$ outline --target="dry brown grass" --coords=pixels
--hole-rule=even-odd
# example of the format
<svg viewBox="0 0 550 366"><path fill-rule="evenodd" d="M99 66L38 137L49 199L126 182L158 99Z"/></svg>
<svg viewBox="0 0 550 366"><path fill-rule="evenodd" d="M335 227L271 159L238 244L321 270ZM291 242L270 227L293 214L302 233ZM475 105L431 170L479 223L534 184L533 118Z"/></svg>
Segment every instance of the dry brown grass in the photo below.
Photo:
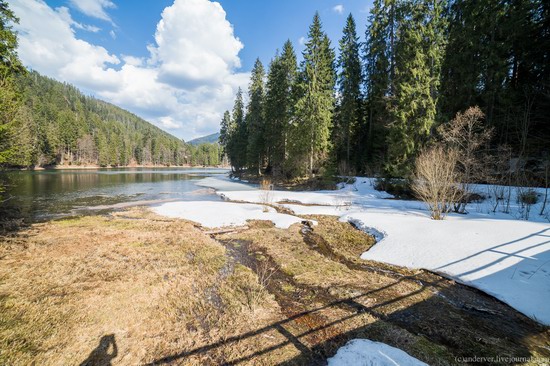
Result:
<svg viewBox="0 0 550 366"><path fill-rule="evenodd" d="M230 363L258 365L300 365L328 357L350 338L369 338L396 346L433 365L453 364L454 355L521 354L527 350L537 352L550 339L550 335L498 302L430 274L422 273L417 278L405 271L399 276L364 269L356 256L374 243L370 237L331 217L314 217L320 222L312 231L318 240L309 240L300 224L283 231L264 221L249 222L249 230L220 234L212 239L191 222L161 218L146 210L138 208L111 215L69 219L37 225L10 238L0 238L0 365L78 365L90 355L92 361L111 361L116 365L134 365L157 361L163 364L204 365ZM103 340L116 341L117 355L111 343L106 351L97 347ZM489 309L490 313L465 310L472 306Z"/></svg>
<svg viewBox="0 0 550 366"><path fill-rule="evenodd" d="M302 312L306 313L287 322L284 327L306 349L315 350L316 355L330 356L347 340L354 338L366 338L383 342L395 346L432 365L444 365L455 364L455 356L472 354L493 355L508 355L545 354L543 347L550 334L501 303L468 288L423 271L413 271L357 260L357 255L374 244L372 238L354 229L350 224L338 222L337 218L314 216L319 223L311 232L319 240L309 240L307 232L298 223L287 230L278 229L263 222L249 222L249 230L221 235L220 240L240 240L247 243L250 252L269 259L279 270L269 287L287 318ZM291 364L312 364L312 356L303 351ZM470 307L482 309L478 313L466 309ZM491 319L483 308L496 315Z"/></svg>
<svg viewBox="0 0 550 366"><path fill-rule="evenodd" d="M42 365L79 364L95 349L103 336L114 334L119 353L112 362L125 365L143 364L165 356L205 345L261 326L277 317L279 306L264 292L259 292L255 299L255 308L252 314L243 293L259 286L257 276L244 266L237 267L229 273L222 271L226 263L225 248L203 234L193 224L175 220L159 220L145 211L135 209L112 217L92 216L37 225L13 238L0 243L0 364L19 365L38 364ZM250 338L204 354L185 358L184 364L222 363L272 340Z"/></svg>
<svg viewBox="0 0 550 366"><path fill-rule="evenodd" d="M312 218L319 223L314 229L316 234L322 236L335 254L344 258L347 260L359 263L361 254L371 248L376 242L372 236L367 234L362 231L351 228L349 223L336 220L332 217L322 216L315 216Z"/></svg>

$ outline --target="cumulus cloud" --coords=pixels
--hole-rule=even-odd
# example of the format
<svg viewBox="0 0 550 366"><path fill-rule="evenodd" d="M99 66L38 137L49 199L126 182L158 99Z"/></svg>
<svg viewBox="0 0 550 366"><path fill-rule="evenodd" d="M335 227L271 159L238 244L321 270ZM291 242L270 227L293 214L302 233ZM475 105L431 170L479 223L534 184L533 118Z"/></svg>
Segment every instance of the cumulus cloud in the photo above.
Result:
<svg viewBox="0 0 550 366"><path fill-rule="evenodd" d="M238 54L244 46L235 35L231 24L227 21L225 12L220 4L205 0L177 0L163 11L155 33L155 43L147 46L149 53L148 57L136 57L132 55L114 55L104 48L76 38L74 29L79 27L71 18L68 9L52 9L42 0L14 0L11 7L20 18L18 29L20 38L19 55L25 64L38 71L54 78L72 83L88 92L131 111L183 138L188 139L217 131L223 111L231 108L238 87L246 88L250 73L237 72L241 64Z"/></svg>
<svg viewBox="0 0 550 366"><path fill-rule="evenodd" d="M161 126L162 126L167 129L177 129L182 127L181 124L181 123L176 122L172 117L168 116L164 117L159 118L159 119Z"/></svg>
<svg viewBox="0 0 550 366"><path fill-rule="evenodd" d="M117 7L112 1L108 0L70 0L69 3L75 8L84 14L93 17L103 20L107 21L112 22L111 18L107 13L106 9L115 8Z"/></svg>
<svg viewBox="0 0 550 366"><path fill-rule="evenodd" d="M91 25L84 24L77 22L73 20L68 8L66 7L59 7L55 9L56 11L59 15L65 22L78 29L80 29L95 33L100 32L101 28Z"/></svg>
<svg viewBox="0 0 550 366"><path fill-rule="evenodd" d="M11 2L10 6L20 19L20 23L17 27L19 34L19 55L25 64L49 76L74 83L81 87L92 90L96 88L112 90L118 88L119 78L112 66L120 63L119 58L102 47L94 45L76 38L72 19L66 8L54 10L41 0L19 0Z"/></svg>
<svg viewBox="0 0 550 366"><path fill-rule="evenodd" d="M243 44L233 35L233 28L226 18L226 14L219 3L202 0L176 0L173 5L165 8L155 34L155 39L158 46L154 49L155 55L160 63L159 79L176 87L187 88L205 84L216 85L234 69L240 67L239 51L243 48Z"/></svg>
<svg viewBox="0 0 550 366"><path fill-rule="evenodd" d="M335 6L331 9L336 13L339 14L343 14L344 10L344 6L341 4L339 4Z"/></svg>

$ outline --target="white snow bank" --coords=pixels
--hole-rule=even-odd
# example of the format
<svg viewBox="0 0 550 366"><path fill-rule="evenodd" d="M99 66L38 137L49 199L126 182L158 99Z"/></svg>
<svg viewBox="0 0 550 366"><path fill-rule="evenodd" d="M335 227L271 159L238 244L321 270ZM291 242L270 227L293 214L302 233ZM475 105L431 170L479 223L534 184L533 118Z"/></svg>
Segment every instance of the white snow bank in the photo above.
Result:
<svg viewBox="0 0 550 366"><path fill-rule="evenodd" d="M493 208L497 201L489 195L495 192L495 187L480 185L473 187L487 198L484 202L468 205L468 215L449 215L445 221L432 221L423 202L397 200L387 193L374 190L373 179L357 177L354 184L341 185L341 189L334 191L299 192L293 191L269 191L268 195L254 187L227 178L215 177L201 180L199 184L216 189L218 194L232 200L262 203L267 199L274 204L285 201L305 204L286 203L278 205L291 209L297 215L320 214L338 216L343 221L351 221L376 237L379 242L367 252L363 254L362 258L413 268L425 268L485 291L539 322L550 325L550 229L548 214L539 215L544 189L534 189L539 195L539 202L531 208L530 221L520 220L522 208L515 196L519 190L513 188L509 191L511 198L508 213L502 213L502 201L495 214ZM248 213L227 212L233 219L216 218L224 224L228 221L237 221L242 224L249 218L265 217L272 214L277 216L273 220L282 219L277 213L264 214L263 209L253 205L254 216ZM215 220L211 216L222 216L216 208L206 215L206 220ZM195 215L199 215L203 201L189 209ZM300 218L291 215L287 220L298 222ZM215 226L223 226L217 221Z"/></svg>
<svg viewBox="0 0 550 366"><path fill-rule="evenodd" d="M355 339L350 341L343 347L338 350L335 356L327 360L329 366L351 365L356 366L396 366L400 365L405 366L428 366L422 362L403 351L383 343L371 341L366 339Z"/></svg>
<svg viewBox="0 0 550 366"><path fill-rule="evenodd" d="M153 211L160 215L176 218L182 218L197 222L206 227L212 228L230 226L240 226L245 225L247 220L267 220L271 221L279 228L289 228L292 224L304 221L300 217L278 213L271 207L253 204L248 204L225 202L195 201L188 201L186 202L174 202L166 203L152 208Z"/></svg>
<svg viewBox="0 0 550 366"><path fill-rule="evenodd" d="M382 232L383 239L360 257L364 259L378 261L411 268L425 268L485 291L539 322L550 325L550 308L548 304L550 300L550 226L544 223L490 219L460 215L453 215L442 221L431 220L426 217L401 214L387 214L363 212L354 212L342 216L340 220L351 221L366 231Z"/></svg>
<svg viewBox="0 0 550 366"><path fill-rule="evenodd" d="M376 198L381 199L394 197L387 193L378 191L373 188L372 179L368 178L358 178L354 184L349 184L338 190L310 191L283 191L279 190L263 191L255 187L234 181L227 178L210 177L202 180L197 183L199 185L216 189L218 194L230 200L263 203L266 201L266 192L269 192L267 198L270 203L287 202L294 202L304 204L334 206L348 206L352 204L359 204L366 200Z"/></svg>

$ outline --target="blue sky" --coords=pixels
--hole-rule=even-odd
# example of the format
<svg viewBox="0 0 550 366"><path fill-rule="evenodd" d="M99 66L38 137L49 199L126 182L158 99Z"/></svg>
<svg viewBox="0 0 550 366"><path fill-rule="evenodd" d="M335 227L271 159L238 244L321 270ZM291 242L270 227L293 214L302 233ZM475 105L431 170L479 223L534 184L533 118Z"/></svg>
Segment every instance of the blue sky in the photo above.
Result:
<svg viewBox="0 0 550 366"><path fill-rule="evenodd" d="M363 40L371 0L222 0L216 3L208 0L160 0L150 1L106 0L9 0L10 5L22 22L17 28L20 33L20 57L27 66L56 79L74 84L85 92L126 108L171 133L186 140L217 131L223 110L231 108L234 93L238 87L246 88L250 70L257 56L267 66L276 49L281 47L287 38L292 41L298 53L302 50L301 39L305 37L315 11L319 11L325 29L336 48L347 15L352 12L358 25L358 32Z"/></svg>

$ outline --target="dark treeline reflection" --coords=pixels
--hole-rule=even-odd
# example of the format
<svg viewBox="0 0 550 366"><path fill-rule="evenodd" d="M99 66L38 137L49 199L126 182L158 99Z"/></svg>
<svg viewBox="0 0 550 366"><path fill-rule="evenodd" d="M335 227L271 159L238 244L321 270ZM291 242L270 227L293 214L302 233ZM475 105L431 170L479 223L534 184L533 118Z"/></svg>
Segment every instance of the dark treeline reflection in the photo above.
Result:
<svg viewBox="0 0 550 366"><path fill-rule="evenodd" d="M53 216L84 211L91 206L110 205L123 202L161 200L170 199L193 200L215 199L215 197L200 191L201 187L196 185L197 181L205 177L226 172L221 169L115 169L36 171L13 171L0 174L0 180L6 187L5 201L1 204L4 214L16 215L32 220L48 218Z"/></svg>

